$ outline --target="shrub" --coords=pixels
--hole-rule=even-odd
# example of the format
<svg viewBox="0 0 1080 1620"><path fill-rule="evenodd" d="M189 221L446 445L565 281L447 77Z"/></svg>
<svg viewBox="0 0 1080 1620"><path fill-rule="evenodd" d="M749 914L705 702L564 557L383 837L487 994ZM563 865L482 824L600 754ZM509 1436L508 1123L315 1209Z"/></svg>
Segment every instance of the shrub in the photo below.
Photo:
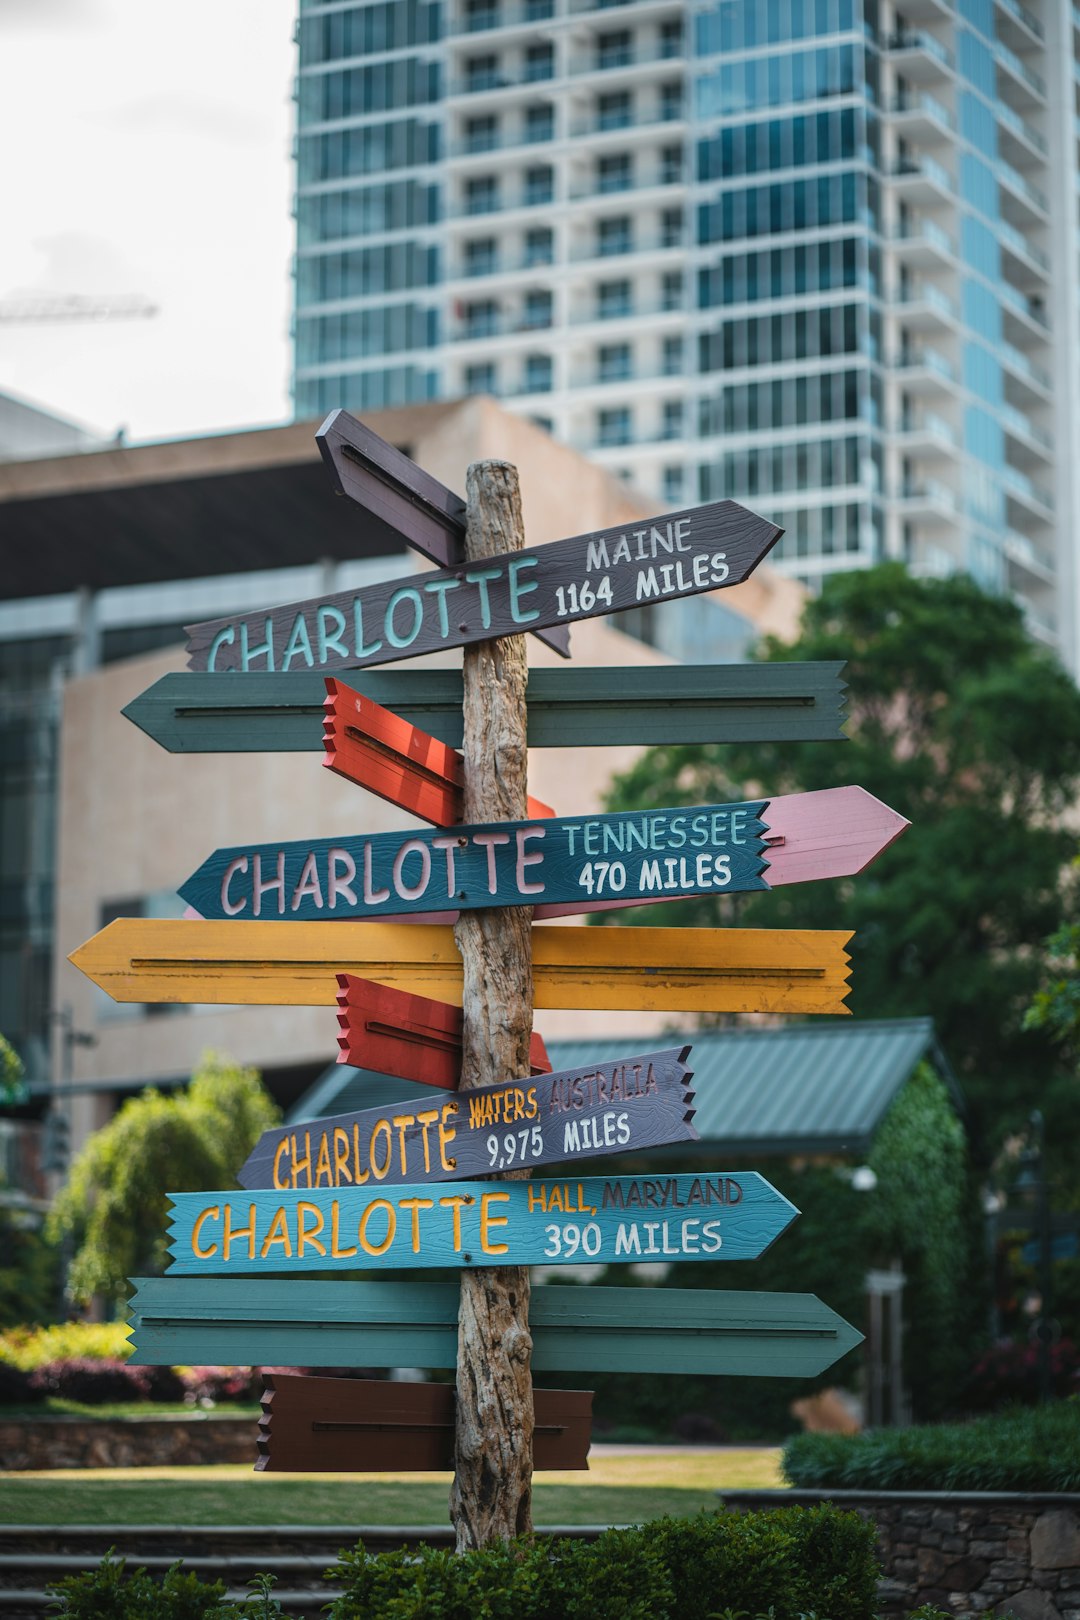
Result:
<svg viewBox="0 0 1080 1620"><path fill-rule="evenodd" d="M183 1400L189 1405L212 1406L222 1402L257 1401L261 1393L262 1383L258 1370L248 1367L216 1366L183 1367L179 1374Z"/></svg>
<svg viewBox="0 0 1080 1620"><path fill-rule="evenodd" d="M210 1620L219 1608L226 1589L222 1582L204 1583L194 1575L182 1573L180 1562L170 1568L159 1585L141 1567L129 1576L126 1572L126 1560L113 1558L113 1548L100 1565L50 1584L47 1589L55 1596L49 1612L75 1620Z"/></svg>
<svg viewBox="0 0 1080 1620"><path fill-rule="evenodd" d="M126 1360L132 1352L127 1326L122 1323L67 1322L45 1327L17 1327L0 1334L0 1359L29 1372L50 1362L72 1359Z"/></svg>
<svg viewBox="0 0 1080 1620"><path fill-rule="evenodd" d="M1019 1408L961 1425L938 1425L902 1430L884 1430L860 1435L804 1434L790 1439L782 1458L785 1476L792 1485L811 1488L871 1490L944 1490L1075 1491L1080 1488L1080 1400L1073 1399L1034 1409Z"/></svg>
<svg viewBox="0 0 1080 1620"><path fill-rule="evenodd" d="M1034 1404L1039 1400L1041 1381L1039 1347L1033 1344L1004 1341L991 1347L977 1360L969 1376L967 1398L970 1405L977 1410L994 1410L1008 1403ZM1060 1398L1080 1390L1080 1352L1070 1339L1062 1339L1048 1348L1052 1392Z"/></svg>
<svg viewBox="0 0 1080 1620"><path fill-rule="evenodd" d="M30 1374L6 1362L0 1361L0 1405L30 1404L44 1399L44 1393L35 1387Z"/></svg>
<svg viewBox="0 0 1080 1620"><path fill-rule="evenodd" d="M791 1620L814 1611L836 1620L867 1620L873 1614L878 1568L874 1551L875 1531L855 1515L825 1507L743 1515L703 1514L691 1520L665 1519L637 1529L607 1531L592 1543L577 1540L519 1541L458 1558L446 1550L427 1548L368 1557L361 1545L343 1555L331 1574L344 1582L344 1591L330 1609L330 1620L468 1620L478 1613L495 1620L699 1620L728 1611Z"/></svg>
<svg viewBox="0 0 1080 1620"><path fill-rule="evenodd" d="M146 1400L149 1395L148 1369L128 1366L125 1362L111 1359L71 1358L50 1362L38 1368L30 1375L33 1386L45 1396L54 1396L86 1404L100 1404Z"/></svg>

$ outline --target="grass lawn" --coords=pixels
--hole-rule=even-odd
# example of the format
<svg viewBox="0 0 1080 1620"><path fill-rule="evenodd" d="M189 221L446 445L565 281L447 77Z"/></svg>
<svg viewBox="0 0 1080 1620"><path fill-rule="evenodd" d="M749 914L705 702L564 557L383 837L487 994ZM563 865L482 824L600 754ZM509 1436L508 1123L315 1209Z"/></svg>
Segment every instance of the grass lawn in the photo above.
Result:
<svg viewBox="0 0 1080 1620"><path fill-rule="evenodd" d="M241 1464L209 1468L67 1470L48 1473L0 1473L0 1523L440 1525L448 1523L449 1474L378 1475L256 1474ZM666 1451L653 1451L597 1455L587 1473L539 1473L535 1476L534 1521L538 1524L615 1524L715 1508L718 1488L780 1488L779 1448Z"/></svg>

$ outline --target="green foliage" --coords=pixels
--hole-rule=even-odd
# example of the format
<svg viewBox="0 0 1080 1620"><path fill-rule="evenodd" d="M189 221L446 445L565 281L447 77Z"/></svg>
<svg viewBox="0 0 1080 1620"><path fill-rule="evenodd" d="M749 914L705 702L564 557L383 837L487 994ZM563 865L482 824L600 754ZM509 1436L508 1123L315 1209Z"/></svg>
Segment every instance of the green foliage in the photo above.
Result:
<svg viewBox="0 0 1080 1620"><path fill-rule="evenodd" d="M74 1359L117 1360L130 1356L132 1349L126 1325L121 1323L66 1322L48 1326L31 1328L20 1325L0 1334L0 1362L5 1362L30 1373L51 1362Z"/></svg>
<svg viewBox="0 0 1080 1620"><path fill-rule="evenodd" d="M279 1114L254 1069L242 1067L219 1054L205 1054L187 1090L167 1096L152 1089L127 1102L109 1124L89 1138L50 1214L49 1235L70 1234L76 1249L68 1281L73 1298L84 1300L98 1292L118 1301L126 1297L128 1276L162 1272L167 1256L167 1192L234 1187L237 1172L263 1131L278 1122Z"/></svg>
<svg viewBox="0 0 1080 1620"><path fill-rule="evenodd" d="M15 1205L0 1207L0 1328L27 1322L47 1322L54 1313L59 1284L59 1261L55 1246L44 1238L41 1215L30 1209Z"/></svg>
<svg viewBox="0 0 1080 1620"><path fill-rule="evenodd" d="M26 1100L27 1094L24 1078L24 1066L16 1050L4 1036L0 1033L0 1107L18 1105Z"/></svg>
<svg viewBox="0 0 1080 1620"><path fill-rule="evenodd" d="M868 1620L874 1611L877 1574L874 1529L855 1515L827 1507L745 1515L703 1514L693 1519L665 1519L637 1528L607 1531L592 1542L563 1539L504 1543L459 1559L446 1550L429 1548L369 1556L361 1546L344 1554L330 1574L344 1583L344 1591L330 1609L330 1620L471 1620L480 1613L488 1620L676 1620L703 1620L726 1614L760 1615L766 1610L773 1620L793 1620L814 1610L835 1620Z"/></svg>
<svg viewBox="0 0 1080 1620"><path fill-rule="evenodd" d="M886 1490L1075 1492L1080 1486L1080 1400L1075 1399L1033 1409L1019 1408L962 1425L942 1425L902 1430L883 1430L859 1435L805 1434L793 1437L785 1448L782 1468L793 1486L833 1489Z"/></svg>
<svg viewBox="0 0 1080 1620"><path fill-rule="evenodd" d="M73 1620L207 1620L221 1612L218 1606L226 1591L223 1582L204 1583L194 1575L183 1573L179 1562L170 1568L159 1585L141 1568L127 1575L126 1560L113 1558L113 1548L99 1566L50 1584L48 1590L56 1595L49 1612Z"/></svg>
<svg viewBox="0 0 1080 1620"><path fill-rule="evenodd" d="M1074 1061L1080 1058L1080 924L1072 923L1057 930L1046 942L1045 980L1034 996L1025 1018L1025 1028L1045 1031L1056 1044L1067 1050Z"/></svg>
<svg viewBox="0 0 1080 1620"><path fill-rule="evenodd" d="M931 1014L990 1148L1039 1101L1051 1116L1053 1101L1045 1092L1056 1068L1050 1041L1022 1030L1024 1014L1038 985L1040 945L1047 935L1074 918L1075 905L1062 876L1076 843L1061 819L1080 785L1080 694L1066 673L1027 638L1019 611L1008 599L987 596L965 577L924 581L891 564L833 576L820 596L807 604L798 640L786 646L769 640L762 655L769 660L846 659L850 714L848 745L778 744L652 748L612 786L611 809L710 802L760 793L777 794L857 783L912 820L913 828L860 877L849 882L794 885L766 895L688 901L666 908L672 919L703 926L734 917L746 926L854 928L852 1009L869 1018Z"/></svg>

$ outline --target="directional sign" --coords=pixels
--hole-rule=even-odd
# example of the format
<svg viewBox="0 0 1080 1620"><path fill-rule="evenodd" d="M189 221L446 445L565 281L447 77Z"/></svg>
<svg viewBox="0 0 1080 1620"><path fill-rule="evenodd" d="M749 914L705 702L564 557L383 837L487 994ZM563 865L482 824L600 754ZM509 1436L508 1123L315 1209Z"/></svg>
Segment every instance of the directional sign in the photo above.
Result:
<svg viewBox="0 0 1080 1620"><path fill-rule="evenodd" d="M400 1103L265 1131L236 1177L246 1189L302 1190L444 1181L518 1168L553 1164L699 1139L694 1127L688 1045L452 1094L427 1109Z"/></svg>
<svg viewBox="0 0 1080 1620"><path fill-rule="evenodd" d="M316 441L337 492L357 502L366 512L366 528L375 529L390 545L401 539L442 568L463 563L467 503L347 411L333 410L316 434ZM538 632L538 637L564 656L569 656L569 633L565 626Z"/></svg>
<svg viewBox="0 0 1080 1620"><path fill-rule="evenodd" d="M130 1310L134 1365L215 1364L455 1368L457 1358L458 1283L322 1281L264 1279L166 1277L135 1280ZM862 1335L813 1295L696 1289L572 1287L549 1285L531 1289L530 1314L534 1372L583 1372L600 1367L612 1372L814 1377L862 1341Z"/></svg>
<svg viewBox="0 0 1080 1620"><path fill-rule="evenodd" d="M456 910L571 902L587 905L599 898L643 899L709 892L741 892L765 889L763 801L524 822L509 821L430 832L426 830L231 847L216 851L178 890L202 918L248 917L287 921L376 918L431 912L449 904Z"/></svg>
<svg viewBox="0 0 1080 1620"><path fill-rule="evenodd" d="M450 927L433 925L117 919L72 954L70 960L117 1001L263 1005L335 1005L338 972L346 971L438 1000L462 1004L462 965ZM850 931L624 928L580 928L557 926L533 928L534 1007L643 1011L844 1013L848 988Z"/></svg>
<svg viewBox="0 0 1080 1620"><path fill-rule="evenodd" d="M676 599L742 583L784 531L730 500L662 515L644 524L602 530L433 572L188 627L189 667L203 671L330 671L382 664L479 641L594 618L633 607Z"/></svg>
<svg viewBox="0 0 1080 1620"><path fill-rule="evenodd" d="M464 763L461 754L333 677L327 677L323 724L324 766L403 809L438 826L449 826L461 821L463 814ZM526 812L531 820L553 816L552 808L529 796Z"/></svg>
<svg viewBox="0 0 1080 1620"><path fill-rule="evenodd" d="M792 663L775 664L533 669L528 676L528 744L540 748L717 742L842 741L845 697L842 662ZM196 753L299 752L322 748L319 733L325 695L323 677L312 673L248 674L242 683L226 675L183 673L165 675L124 708L124 715L168 751ZM350 685L452 746L462 745L462 677L460 669L361 670L350 677Z"/></svg>
<svg viewBox="0 0 1080 1620"><path fill-rule="evenodd" d="M777 797L767 803L762 815L766 828L764 853L768 861L767 885L770 889L798 882L858 875L908 828L911 822L856 785ZM611 899L583 905L576 903L537 906L534 916L548 918L585 912L621 909L640 902L621 899ZM677 897L667 892L650 898L657 902ZM454 920L440 915L429 920Z"/></svg>
<svg viewBox="0 0 1080 1620"><path fill-rule="evenodd" d="M460 1082L463 1028L462 1009L421 996L412 995L351 974L338 974L339 1062L452 1091ZM534 1030L530 1042L530 1063L532 1074L550 1073L551 1066L542 1037Z"/></svg>
<svg viewBox="0 0 1080 1620"><path fill-rule="evenodd" d="M794 1206L757 1172L519 1181L456 1181L445 1191L422 1183L380 1187L377 1175L399 1150L389 1132L365 1167L371 1180L362 1188L170 1194L169 1249L171 1274L195 1274L556 1264L755 1259L761 1255L798 1214Z"/></svg>
<svg viewBox="0 0 1080 1620"><path fill-rule="evenodd" d="M453 1385L264 1373L256 1471L403 1472L442 1470L453 1468L456 1399ZM534 1389L533 1463L536 1469L553 1471L586 1470L591 1434L592 1391Z"/></svg>

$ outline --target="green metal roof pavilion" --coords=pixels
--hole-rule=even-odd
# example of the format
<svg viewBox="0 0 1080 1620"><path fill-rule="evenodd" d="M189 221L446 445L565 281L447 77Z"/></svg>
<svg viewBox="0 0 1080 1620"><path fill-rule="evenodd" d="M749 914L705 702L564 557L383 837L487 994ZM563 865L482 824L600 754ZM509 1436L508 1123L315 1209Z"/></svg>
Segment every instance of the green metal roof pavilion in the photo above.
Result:
<svg viewBox="0 0 1080 1620"><path fill-rule="evenodd" d="M953 1075L938 1045L930 1018L851 1022L795 1023L776 1028L749 1028L680 1032L649 1038L551 1042L547 1049L555 1070L575 1068L684 1043L693 1044L691 1059L699 1144L679 1144L678 1155L720 1148L734 1155L864 1155L889 1106L920 1060L928 1059L946 1083L959 1110L963 1106ZM432 1096L430 1089L350 1066L334 1064L301 1099L287 1117L290 1124L357 1109Z"/></svg>

